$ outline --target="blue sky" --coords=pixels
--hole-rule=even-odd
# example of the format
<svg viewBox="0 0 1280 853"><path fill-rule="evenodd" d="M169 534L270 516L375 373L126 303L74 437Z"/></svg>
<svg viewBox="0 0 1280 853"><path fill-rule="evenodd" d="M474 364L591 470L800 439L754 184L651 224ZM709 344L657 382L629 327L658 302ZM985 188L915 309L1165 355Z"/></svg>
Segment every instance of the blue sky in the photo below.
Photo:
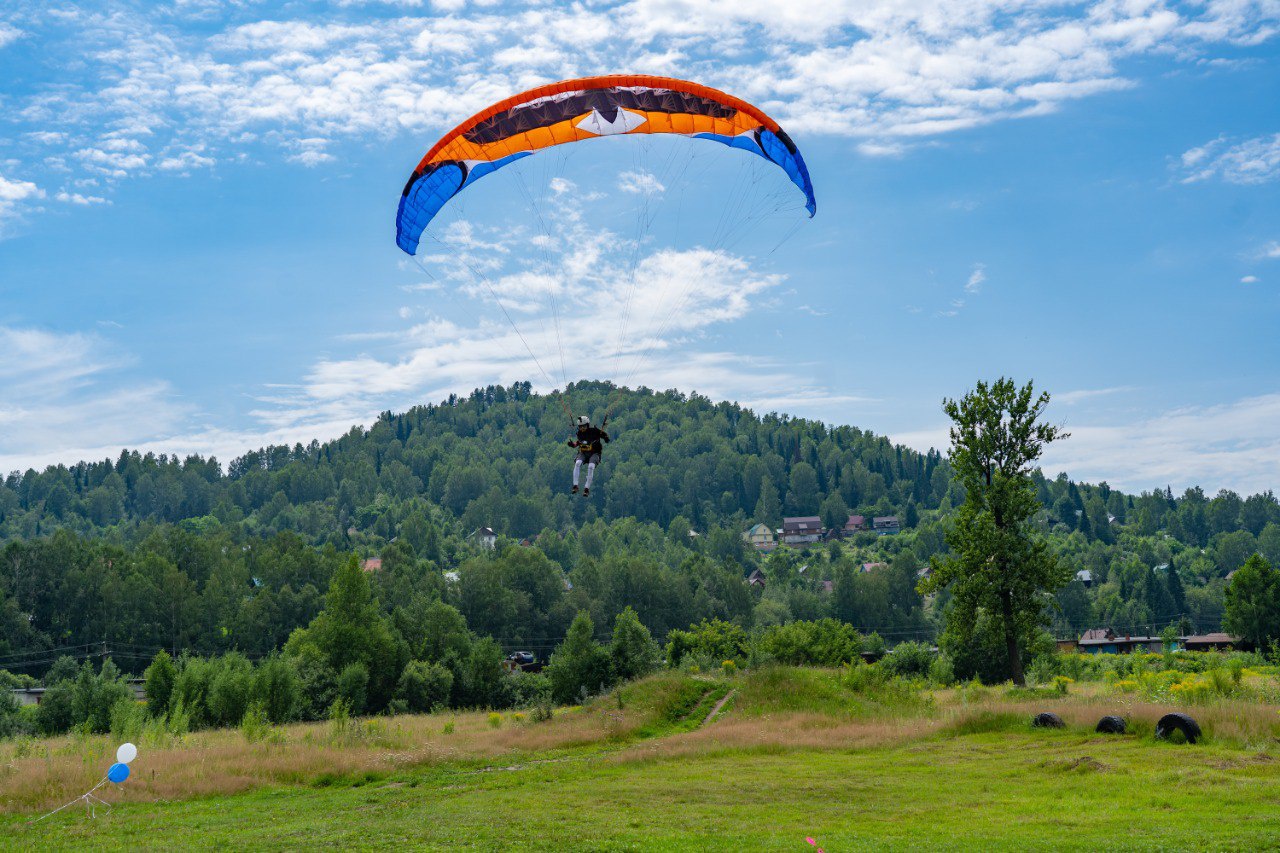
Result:
<svg viewBox="0 0 1280 853"><path fill-rule="evenodd" d="M1051 414L1074 434L1048 456L1045 468L1134 490L1194 484L1252 492L1280 485L1280 1L1214 0L1193 3L834 0L820 4L622 0L611 2L322 2L18 3L0 8L0 470L114 455L122 446L229 458L263 443L331 438L374 416L491 382L528 378L543 390L575 378L624 379L872 429L922 448L947 442L940 400L1000 374L1032 380L1055 396ZM441 215L416 264L394 247L394 211L403 182L427 147L460 120L495 100L546 81L625 70L695 79L750 99L779 120L802 148L815 182L819 215L805 220L798 192L764 162L696 140L608 139L530 158L473 186ZM539 365L507 323L497 302L512 316Z"/></svg>

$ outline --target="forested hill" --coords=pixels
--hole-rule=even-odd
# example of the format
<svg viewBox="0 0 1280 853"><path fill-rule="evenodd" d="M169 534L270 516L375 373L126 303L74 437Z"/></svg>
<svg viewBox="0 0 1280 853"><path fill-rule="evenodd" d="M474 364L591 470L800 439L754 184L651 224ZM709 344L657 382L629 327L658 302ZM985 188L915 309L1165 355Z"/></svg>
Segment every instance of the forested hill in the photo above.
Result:
<svg viewBox="0 0 1280 853"><path fill-rule="evenodd" d="M411 621L433 599L455 605L476 633L541 649L561 636L576 610L588 610L602 627L630 604L658 637L703 618L721 618L751 627L831 616L890 638L933 635L945 597L926 603L914 591L917 571L943 549L947 515L962 499L941 453L921 454L863 430L752 411L694 395L584 383L569 387L567 405L598 420L611 409L605 462L589 500L567 493L574 452L564 445L571 431L564 398L531 394L528 384L490 388L379 420L329 443L255 450L223 467L215 460L125 452L119 459L10 474L0 486L0 669L22 655L107 640L144 658L160 647L265 654L317 614L330 578L347 553L383 558L375 589L385 611ZM1139 633L1170 625L1211 631L1220 625L1226 576L1256 551L1280 559L1280 508L1273 495L1155 491L1135 496L1061 477L1038 480L1044 511L1036 522L1071 569L1092 573L1061 590L1050 616L1059 635L1102 624ZM820 515L828 525L841 525L850 514L900 516L904 530L894 537L869 534L801 553L784 548L765 559L744 545L741 532L757 520L776 528L784 515ZM467 534L485 525L506 539L490 556ZM760 565L770 580L763 594L742 581ZM504 550L505 545L536 536L533 548Z"/></svg>
<svg viewBox="0 0 1280 853"><path fill-rule="evenodd" d="M674 392L618 391L603 383L570 385L568 400L575 414L587 411L597 422L612 403L605 463L590 502L567 494L574 453L564 443L572 432L563 397L531 394L526 383L507 388L491 387L397 415L386 413L368 430L356 428L332 443L273 447L249 453L222 469L217 460L124 452L119 459L11 474L0 488L0 537L31 538L64 526L87 534L152 522L177 522L208 517L225 524L245 523L250 532L296 531L313 543L346 547L389 540L413 507L429 501L469 528L485 525L516 539L593 520L629 517L666 526L679 515L699 529L754 518L777 524L783 515L816 515L842 523L851 511L883 515L896 512L911 519L945 501L951 484L947 466L940 453L921 454L862 430L772 414L761 417L737 405Z"/></svg>

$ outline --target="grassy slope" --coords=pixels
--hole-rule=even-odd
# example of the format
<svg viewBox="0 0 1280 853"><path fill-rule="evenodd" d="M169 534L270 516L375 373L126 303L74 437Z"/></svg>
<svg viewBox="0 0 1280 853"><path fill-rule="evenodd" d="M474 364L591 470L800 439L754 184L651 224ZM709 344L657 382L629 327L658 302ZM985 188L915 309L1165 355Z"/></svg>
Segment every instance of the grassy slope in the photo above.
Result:
<svg viewBox="0 0 1280 853"><path fill-rule="evenodd" d="M809 849L803 839L810 834L829 850L890 847L1202 849L1263 849L1280 839L1280 762L1273 761L1274 736L1250 742L1220 737L1196 747L1156 743L1147 736L1103 737L1074 726L1064 732L1035 732L1024 726L1025 708L924 708L904 714L871 701L851 702L827 673L790 673L743 678L722 717L705 729L682 733L693 713L705 716L710 684L678 685L668 677L655 687L632 687L624 723L611 699L538 730L539 745L508 746L488 759L462 748L458 759L355 775L324 785L257 787L246 792L170 802L128 802L93 822L71 811L29 829L18 814L3 819L7 844L31 848L149 846L295 848L315 845L572 849ZM1068 719L1092 717L1098 709L1086 699L1058 707ZM547 740L546 729L577 726L570 742ZM1223 708L1223 727L1239 709ZM1158 710L1135 708L1138 719Z"/></svg>

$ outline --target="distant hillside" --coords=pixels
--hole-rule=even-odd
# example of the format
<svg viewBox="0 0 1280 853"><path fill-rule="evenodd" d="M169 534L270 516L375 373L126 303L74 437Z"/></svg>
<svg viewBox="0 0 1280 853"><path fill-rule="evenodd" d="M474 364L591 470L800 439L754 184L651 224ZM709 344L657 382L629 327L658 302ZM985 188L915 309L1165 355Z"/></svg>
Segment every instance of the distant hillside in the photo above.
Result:
<svg viewBox="0 0 1280 853"><path fill-rule="evenodd" d="M10 474L0 486L0 536L5 570L0 573L0 669L6 651L43 650L104 641L133 643L140 659L160 645L266 653L317 612L327 583L344 552L384 557L378 590L385 610L442 597L459 608L474 630L499 638L551 643L576 608L589 610L601 626L632 604L656 635L713 616L751 626L831 616L888 637L931 636L946 598L923 603L913 589L916 573L943 550L948 512L963 499L940 452L921 454L866 431L751 410L699 396L580 382L564 397L531 394L528 384L493 388L383 417L330 443L262 448L230 462L125 452L119 458ZM1255 551L1280 559L1280 506L1271 493L1244 498L1226 491L1210 499L1197 489L1127 495L1106 486L1075 483L1064 476L1039 480L1042 533L1081 577L1060 592L1048 615L1057 634L1101 625L1141 633L1174 624L1211 631L1220 623L1226 576ZM850 514L900 516L903 532L893 536L867 535L800 553L783 548L766 560L743 543L741 533L757 520L775 528L786 515L819 515L827 525L841 525ZM499 575L463 571L459 583L442 578L485 552L467 535L480 526L494 527L504 544L538 536L535 547L570 581L563 596L512 592L523 567L499 562ZM568 494L572 458L566 406L599 419L612 410L603 467L590 500ZM763 567L768 589L745 593L742 578Z"/></svg>
<svg viewBox="0 0 1280 853"><path fill-rule="evenodd" d="M315 544L350 545L349 528L383 540L394 536L398 504L417 498L429 500L469 525L484 524L515 538L596 518L631 517L664 525L680 514L699 527L752 518L777 524L784 514L817 515L840 522L852 511L880 515L938 508L951 488L948 467L939 453L921 454L868 432L773 414L761 416L737 405L673 392L619 391L605 384L571 385L567 395L574 411L600 416L612 405L608 429L615 440L607 447L596 495L588 502L567 494L573 453L563 445L571 430L561 398L530 394L528 384L488 388L396 415L387 412L368 430L355 429L334 442L264 448L232 461L225 470L214 460L127 452L119 458L10 475L0 489L0 538L26 538L64 527L87 533L148 522L177 522L211 515L226 523L245 520L255 532L297 531Z"/></svg>

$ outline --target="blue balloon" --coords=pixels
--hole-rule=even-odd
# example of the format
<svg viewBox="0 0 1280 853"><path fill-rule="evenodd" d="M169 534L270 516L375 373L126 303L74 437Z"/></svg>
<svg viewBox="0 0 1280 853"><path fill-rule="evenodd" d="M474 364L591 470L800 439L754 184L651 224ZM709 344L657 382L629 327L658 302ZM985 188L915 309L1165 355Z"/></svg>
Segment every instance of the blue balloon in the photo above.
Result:
<svg viewBox="0 0 1280 853"><path fill-rule="evenodd" d="M115 784L119 784L126 780L130 774L130 769L128 765L123 763L115 763L110 768L107 775L108 780Z"/></svg>

